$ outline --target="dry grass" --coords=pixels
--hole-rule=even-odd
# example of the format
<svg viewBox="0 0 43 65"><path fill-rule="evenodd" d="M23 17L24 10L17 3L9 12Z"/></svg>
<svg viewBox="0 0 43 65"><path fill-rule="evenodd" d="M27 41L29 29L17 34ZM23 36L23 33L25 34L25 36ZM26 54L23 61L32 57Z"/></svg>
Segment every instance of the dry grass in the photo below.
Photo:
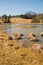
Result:
<svg viewBox="0 0 43 65"><path fill-rule="evenodd" d="M17 23L26 24L31 23L31 19L27 19L19 18L11 18L10 21L11 19L11 23Z"/></svg>
<svg viewBox="0 0 43 65"><path fill-rule="evenodd" d="M12 17L14 18L10 18L10 22L12 23L21 24L35 24L37 23L32 23L32 19L26 19L18 17ZM43 24L42 21L42 20L39 21L41 22L36 24ZM0 19L1 24L3 22L5 22Z"/></svg>
<svg viewBox="0 0 43 65"><path fill-rule="evenodd" d="M17 46L19 46L19 45L17 45L15 46L15 44L11 47L11 46L5 46L3 45L3 47L0 47L0 65L43 65L43 55L41 53L35 53L35 52L32 52L31 48L29 47L27 48L22 47L22 48L17 48ZM6 43L3 43L6 44ZM16 47L16 48L15 48Z"/></svg>
<svg viewBox="0 0 43 65"><path fill-rule="evenodd" d="M10 35L8 33L4 32L1 30L0 31L0 65L43 65L43 54L35 52L31 49L31 47L24 48L26 47L23 45L23 42L20 42L20 44L17 44L18 41L16 40L10 40L9 37ZM20 40L19 39L19 41L20 41Z"/></svg>

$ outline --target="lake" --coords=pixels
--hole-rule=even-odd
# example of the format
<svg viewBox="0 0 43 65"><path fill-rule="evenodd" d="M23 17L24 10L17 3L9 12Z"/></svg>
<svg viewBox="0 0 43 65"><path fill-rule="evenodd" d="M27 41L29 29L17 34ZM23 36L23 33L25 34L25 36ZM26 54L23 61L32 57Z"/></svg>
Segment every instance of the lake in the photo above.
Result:
<svg viewBox="0 0 43 65"><path fill-rule="evenodd" d="M25 43L30 42L27 38L27 34L33 32L40 41L37 43L42 43L43 41L43 37L40 36L40 32L42 32L43 30L43 24L5 24L5 31L7 31L10 35L11 33L11 35L14 39L14 33L16 32L20 32L24 34L23 38L22 39Z"/></svg>

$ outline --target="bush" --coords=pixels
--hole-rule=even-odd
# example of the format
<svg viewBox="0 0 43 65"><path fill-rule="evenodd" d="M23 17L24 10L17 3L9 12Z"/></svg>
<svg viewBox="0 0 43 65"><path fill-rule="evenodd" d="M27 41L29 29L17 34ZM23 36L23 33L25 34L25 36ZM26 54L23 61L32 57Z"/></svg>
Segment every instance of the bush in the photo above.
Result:
<svg viewBox="0 0 43 65"><path fill-rule="evenodd" d="M33 18L31 22L32 23L40 23L40 20L36 19Z"/></svg>
<svg viewBox="0 0 43 65"><path fill-rule="evenodd" d="M10 23L10 19L9 16L5 15L2 16L2 21L5 23Z"/></svg>

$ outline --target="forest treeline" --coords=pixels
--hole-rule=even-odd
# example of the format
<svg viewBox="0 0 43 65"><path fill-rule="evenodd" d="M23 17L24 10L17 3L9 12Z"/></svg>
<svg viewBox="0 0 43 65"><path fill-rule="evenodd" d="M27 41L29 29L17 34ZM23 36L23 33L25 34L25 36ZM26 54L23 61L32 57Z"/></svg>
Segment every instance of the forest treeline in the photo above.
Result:
<svg viewBox="0 0 43 65"><path fill-rule="evenodd" d="M16 15L12 15L14 16L8 15L10 16L4 15L3 14L1 18L2 20L3 21L5 22L3 23L10 23L10 18L17 17L23 18L26 19L32 19L31 23L43 23L43 12L42 14L30 13L24 13L26 14Z"/></svg>

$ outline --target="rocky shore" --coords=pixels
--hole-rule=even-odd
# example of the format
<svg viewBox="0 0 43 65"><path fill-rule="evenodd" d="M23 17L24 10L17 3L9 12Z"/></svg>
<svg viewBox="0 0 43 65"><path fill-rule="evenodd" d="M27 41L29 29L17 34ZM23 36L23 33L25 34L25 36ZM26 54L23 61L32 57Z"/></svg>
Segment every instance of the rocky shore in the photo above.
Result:
<svg viewBox="0 0 43 65"><path fill-rule="evenodd" d="M22 33L18 32L14 33L14 35L15 39L12 38L10 34L4 31L5 27L4 23L3 25L2 23L0 26L0 65L43 65L43 43L41 44L39 44L36 42L40 40L38 39L37 39L35 34L32 32L27 34L27 39L33 42L35 42L30 46L26 47L25 43L21 40L22 36L24 36ZM42 31L39 35L43 38L43 33ZM28 44L30 43L29 41ZM19 40L19 44L18 42Z"/></svg>

